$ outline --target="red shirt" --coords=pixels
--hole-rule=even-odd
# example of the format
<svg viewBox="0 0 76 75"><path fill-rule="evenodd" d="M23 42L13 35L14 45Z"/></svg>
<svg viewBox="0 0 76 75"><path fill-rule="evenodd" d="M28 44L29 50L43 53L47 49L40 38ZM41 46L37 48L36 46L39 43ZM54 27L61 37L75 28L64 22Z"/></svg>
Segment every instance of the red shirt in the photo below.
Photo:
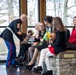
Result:
<svg viewBox="0 0 76 75"><path fill-rule="evenodd" d="M76 44L76 29L73 29L69 39L68 42L75 44Z"/></svg>

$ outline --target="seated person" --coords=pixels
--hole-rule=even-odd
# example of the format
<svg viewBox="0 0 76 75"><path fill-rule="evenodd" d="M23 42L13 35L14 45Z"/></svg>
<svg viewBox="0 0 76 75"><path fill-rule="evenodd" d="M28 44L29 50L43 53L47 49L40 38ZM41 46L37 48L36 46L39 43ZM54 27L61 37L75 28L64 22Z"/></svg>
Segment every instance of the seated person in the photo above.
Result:
<svg viewBox="0 0 76 75"><path fill-rule="evenodd" d="M20 58L20 61L24 61L26 58L26 52L31 45L32 41L31 37L32 37L33 34L32 30L29 30L26 37L25 37L24 41L21 42L21 44L20 49L18 57Z"/></svg>
<svg viewBox="0 0 76 75"><path fill-rule="evenodd" d="M45 25L43 23L40 22L36 24L35 29L37 30L37 34L33 36L36 36L35 39L31 47L28 48L28 56L29 58L28 58L28 62L30 62L31 59L32 59L33 56L33 53L34 53L34 49L39 44L40 40L44 35L45 34L46 30L45 30ZM37 28L37 25L39 26L39 29ZM36 35L38 35L37 37Z"/></svg>
<svg viewBox="0 0 76 75"><path fill-rule="evenodd" d="M72 32L68 41L67 45L67 49L69 49L76 50L76 15L73 19L73 22L74 26L72 30Z"/></svg>

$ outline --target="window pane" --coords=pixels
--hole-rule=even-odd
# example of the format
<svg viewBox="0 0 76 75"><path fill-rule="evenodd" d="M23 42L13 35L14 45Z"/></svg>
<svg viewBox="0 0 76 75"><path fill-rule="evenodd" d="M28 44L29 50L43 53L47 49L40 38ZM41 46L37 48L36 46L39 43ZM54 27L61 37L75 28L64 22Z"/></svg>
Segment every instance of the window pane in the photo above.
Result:
<svg viewBox="0 0 76 75"><path fill-rule="evenodd" d="M35 23L39 22L38 21L38 0L27 0L27 7L28 19L28 26L35 26Z"/></svg>
<svg viewBox="0 0 76 75"><path fill-rule="evenodd" d="M19 0L0 0L0 26L6 26L14 19L18 17L19 17Z"/></svg>
<svg viewBox="0 0 76 75"><path fill-rule="evenodd" d="M60 16L62 19L65 26L72 26L72 21L74 16L76 16L76 0L65 0L67 1L63 0L46 0L46 15L50 15L54 17L56 16Z"/></svg>
<svg viewBox="0 0 76 75"><path fill-rule="evenodd" d="M0 26L6 26L8 26L11 21L17 18L19 18L19 0L0 0ZM0 60L5 60L7 56L7 53L8 51L4 41L1 37L0 39ZM19 50L20 45L19 47L20 43L20 42L16 36L14 34L14 38L16 46L16 50L18 53ZM2 32L5 28L2 28L2 27L0 29L0 35Z"/></svg>

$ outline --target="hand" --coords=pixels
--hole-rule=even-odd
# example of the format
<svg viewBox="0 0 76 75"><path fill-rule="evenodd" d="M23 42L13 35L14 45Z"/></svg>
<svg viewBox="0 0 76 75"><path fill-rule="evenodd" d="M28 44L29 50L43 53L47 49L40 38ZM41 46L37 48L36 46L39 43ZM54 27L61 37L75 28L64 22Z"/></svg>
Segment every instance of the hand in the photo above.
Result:
<svg viewBox="0 0 76 75"><path fill-rule="evenodd" d="M23 44L25 42L26 43L29 41L25 38L24 37Z"/></svg>
<svg viewBox="0 0 76 75"><path fill-rule="evenodd" d="M22 34L20 31L16 32L20 35Z"/></svg>
<svg viewBox="0 0 76 75"><path fill-rule="evenodd" d="M51 40L49 40L49 44L52 44L54 42Z"/></svg>
<svg viewBox="0 0 76 75"><path fill-rule="evenodd" d="M48 47L51 47L51 45L48 45Z"/></svg>
<svg viewBox="0 0 76 75"><path fill-rule="evenodd" d="M43 42L43 39L40 39L41 42Z"/></svg>
<svg viewBox="0 0 76 75"><path fill-rule="evenodd" d="M36 46L39 42L33 42L32 46Z"/></svg>

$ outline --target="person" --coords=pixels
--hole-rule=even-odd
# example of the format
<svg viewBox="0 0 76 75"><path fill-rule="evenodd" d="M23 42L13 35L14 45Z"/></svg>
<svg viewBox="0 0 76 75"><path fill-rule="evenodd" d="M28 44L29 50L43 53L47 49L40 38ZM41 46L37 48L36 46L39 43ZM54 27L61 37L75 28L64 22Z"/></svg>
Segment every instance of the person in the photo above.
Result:
<svg viewBox="0 0 76 75"><path fill-rule="evenodd" d="M14 65L13 59L16 57L16 47L14 42L13 35L14 34L21 40L19 41L23 41L26 35L23 35L25 34L20 31L21 25L23 22L26 22L27 16L24 14L22 14L19 18L12 21L1 34L1 38L3 38L8 49L8 53L6 63L6 67L10 67L10 66Z"/></svg>
<svg viewBox="0 0 76 75"><path fill-rule="evenodd" d="M74 24L71 34L67 43L67 49L69 50L73 49L71 50L76 50L76 15L73 19L73 24Z"/></svg>
<svg viewBox="0 0 76 75"><path fill-rule="evenodd" d="M47 48L48 46L48 41L45 41L43 44L39 45L35 48L33 56L31 60L28 64L29 65L26 65L27 70L28 68L32 68L34 64L35 60L38 56L40 51L44 48ZM49 29L50 33L51 33L53 29L52 23L53 19L53 17L51 16L45 16L44 19L44 23L46 26L46 31L48 31Z"/></svg>
<svg viewBox="0 0 76 75"><path fill-rule="evenodd" d="M33 34L33 31L32 30L28 30L27 36L25 38L21 43L19 52L18 57L18 59L20 63L26 60L27 62L26 58L27 54L26 55L26 51L28 51L28 49L31 45L32 43L32 39L31 38Z"/></svg>
<svg viewBox="0 0 76 75"><path fill-rule="evenodd" d="M40 29L40 22L39 22L35 24L35 30L36 30L33 36L36 38L38 38Z"/></svg>
<svg viewBox="0 0 76 75"><path fill-rule="evenodd" d="M42 39L46 31L44 23L39 22L38 25L39 26L38 37L37 36L34 42L34 44L37 40L36 39L40 40L38 41L39 43L41 38ZM34 50L37 45L35 46L36 45L31 45L33 46L29 47L28 51L28 55L29 59L28 57L28 62L30 62L33 56Z"/></svg>
<svg viewBox="0 0 76 75"><path fill-rule="evenodd" d="M53 68L51 64L50 63L49 56L54 56L60 53L61 52L65 51L66 49L66 43L65 32L65 28L60 17L55 17L53 20L54 29L53 36L51 40L52 41L51 44L47 47L49 48L42 49L41 51L39 63L37 67L33 68L34 73L35 72L42 71L42 66L44 61L46 63L47 71L46 72L42 72L42 74L40 75L53 75L53 71L52 73ZM54 40L52 40L52 39L53 39Z"/></svg>
<svg viewBox="0 0 76 75"><path fill-rule="evenodd" d="M38 39L40 28L40 22L39 22L35 24L35 28L36 32L34 34L32 38L33 38L33 45L32 43L31 47L28 48L28 62L30 62L31 58L32 58L35 46L38 44L36 40Z"/></svg>

